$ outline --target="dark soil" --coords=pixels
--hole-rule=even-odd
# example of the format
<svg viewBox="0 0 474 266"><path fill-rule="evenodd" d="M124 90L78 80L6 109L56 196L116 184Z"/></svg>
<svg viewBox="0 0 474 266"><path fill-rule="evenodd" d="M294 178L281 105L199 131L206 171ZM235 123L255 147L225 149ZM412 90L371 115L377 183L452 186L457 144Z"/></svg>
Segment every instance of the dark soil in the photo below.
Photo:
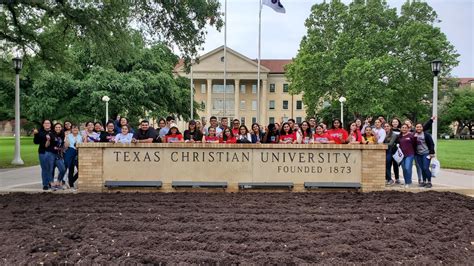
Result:
<svg viewBox="0 0 474 266"><path fill-rule="evenodd" d="M350 263L385 264L412 263L429 265L434 264L468 264L474 262L474 199L457 194L432 192L422 193L382 192L365 194L357 193L209 193L101 194L13 194L0 196L0 264L31 264L96 263L109 264L124 263L128 264L169 263L227 264L232 263L316 263L333 264Z"/></svg>

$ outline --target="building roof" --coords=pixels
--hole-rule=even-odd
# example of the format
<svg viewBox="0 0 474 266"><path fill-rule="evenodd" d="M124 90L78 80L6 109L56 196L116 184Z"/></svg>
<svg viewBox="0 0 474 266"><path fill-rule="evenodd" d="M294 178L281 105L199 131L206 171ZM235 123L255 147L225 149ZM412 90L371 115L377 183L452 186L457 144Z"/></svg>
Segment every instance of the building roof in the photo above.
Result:
<svg viewBox="0 0 474 266"><path fill-rule="evenodd" d="M292 60L290 59L261 59L261 64L270 70L270 73L285 73L285 71L284 66L292 62ZM254 61L257 62L256 58Z"/></svg>
<svg viewBox="0 0 474 266"><path fill-rule="evenodd" d="M459 86L469 85L470 84L474 82L474 77L470 77L472 78L458 78Z"/></svg>
<svg viewBox="0 0 474 266"><path fill-rule="evenodd" d="M285 73L284 66L292 62L292 60L290 59L261 59L261 66L268 69L270 74L281 74ZM228 52L234 53L236 55L244 60L257 64L257 59L251 59L242 54L239 53L234 50L230 49L232 48L227 47ZM221 46L201 56L200 59L204 59L209 56L223 49L223 46ZM184 65L184 61L183 59L179 59L178 63L175 65L174 70L176 72Z"/></svg>

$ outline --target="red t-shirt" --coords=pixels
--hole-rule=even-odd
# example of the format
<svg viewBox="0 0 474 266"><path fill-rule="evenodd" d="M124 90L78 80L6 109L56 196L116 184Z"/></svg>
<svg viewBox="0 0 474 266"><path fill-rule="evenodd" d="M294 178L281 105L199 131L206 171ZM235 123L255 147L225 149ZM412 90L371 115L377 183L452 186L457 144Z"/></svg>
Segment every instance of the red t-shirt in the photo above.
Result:
<svg viewBox="0 0 474 266"><path fill-rule="evenodd" d="M327 131L328 134L332 137L336 144L341 144L346 141L346 140L348 137L348 132L345 130L341 128L337 129L332 129ZM342 137L342 141L341 139Z"/></svg>
<svg viewBox="0 0 474 266"><path fill-rule="evenodd" d="M313 136L314 140L314 142L324 143L328 143L329 141L333 141L334 139L333 140L332 136L325 132L320 135L315 133Z"/></svg>
<svg viewBox="0 0 474 266"><path fill-rule="evenodd" d="M220 138L219 142L221 143L225 143L229 144L232 143L236 143L236 139L235 137L232 137L228 138L225 142L223 138Z"/></svg>
<svg viewBox="0 0 474 266"><path fill-rule="evenodd" d="M215 136L205 136L205 142L212 142L219 141L219 137Z"/></svg>
<svg viewBox="0 0 474 266"><path fill-rule="evenodd" d="M296 132L292 132L292 133L285 135L280 135L280 143L284 142L291 143L292 143L297 139Z"/></svg>
<svg viewBox="0 0 474 266"><path fill-rule="evenodd" d="M183 140L183 138L182 134L172 134L170 135L166 135L165 137L166 143L172 143L179 142Z"/></svg>
<svg viewBox="0 0 474 266"><path fill-rule="evenodd" d="M358 130L354 131L356 132L350 133L350 135L352 138L354 140L358 142L362 142L363 141L362 139L362 135L360 131Z"/></svg>
<svg viewBox="0 0 474 266"><path fill-rule="evenodd" d="M232 132L234 136L238 135L239 133L239 128L235 129L236 128L232 128Z"/></svg>

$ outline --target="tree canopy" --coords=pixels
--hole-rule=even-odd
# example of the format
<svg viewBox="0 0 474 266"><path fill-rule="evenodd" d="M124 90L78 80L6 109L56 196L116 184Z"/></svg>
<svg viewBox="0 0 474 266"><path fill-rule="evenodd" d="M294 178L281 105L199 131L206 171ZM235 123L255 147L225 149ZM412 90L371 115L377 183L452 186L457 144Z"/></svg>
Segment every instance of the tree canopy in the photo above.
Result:
<svg viewBox="0 0 474 266"><path fill-rule="evenodd" d="M454 121L458 122L458 127L455 135L461 134L461 131L466 127L468 128L471 135L473 135L474 133L473 129L474 125L474 91L470 88L462 88L454 91L441 111L443 118L447 121L453 122Z"/></svg>
<svg viewBox="0 0 474 266"><path fill-rule="evenodd" d="M423 104L422 100L431 95L433 75L431 71L430 62L439 57L443 62L442 76L448 76L453 66L457 66L457 53L444 34L434 24L438 20L436 12L426 3L418 1L408 1L403 5L399 15L395 8L390 8L384 0L356 0L347 5L338 0L333 0L312 6L310 17L306 20L307 33L301 41L299 51L292 63L287 66L287 77L290 82L290 93L303 93L303 99L309 115L313 115L319 111L324 101L332 102L341 96L345 96L347 100L346 104L349 111L354 116L383 114L405 116L413 118L422 113L428 112L429 103Z"/></svg>
<svg viewBox="0 0 474 266"><path fill-rule="evenodd" d="M13 117L14 85L14 76L10 62L12 48L22 51L24 58L24 68L21 73L22 115L32 121L39 121L45 118L64 120L71 119L80 122L91 119L101 120L105 117L104 104L100 98L107 94L111 99L109 105L111 115L121 114L136 122L139 118L156 117L168 114L175 114L189 120L190 106L189 81L185 78L175 77L173 71L179 57L172 51L178 48L181 57L187 60L196 54L205 37L205 25L210 24L220 29L222 22L218 0L189 0L171 1L67 1L57 0L55 1L3 1L0 5L0 36L2 49L0 63L0 120Z"/></svg>

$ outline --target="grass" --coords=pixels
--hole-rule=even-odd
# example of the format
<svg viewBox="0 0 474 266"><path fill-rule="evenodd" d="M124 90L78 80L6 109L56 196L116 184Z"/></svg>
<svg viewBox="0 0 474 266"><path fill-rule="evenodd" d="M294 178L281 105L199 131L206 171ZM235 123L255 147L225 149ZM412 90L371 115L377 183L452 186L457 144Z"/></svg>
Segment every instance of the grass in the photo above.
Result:
<svg viewBox="0 0 474 266"><path fill-rule="evenodd" d="M460 169L469 170L474 170L474 140L438 140L438 158L440 161L442 168ZM25 166L31 166L39 164L37 150L37 145L33 144L33 140L32 137L21 137L21 156L25 163ZM16 167L10 164L14 156L14 138L10 137L0 137L0 168L11 168Z"/></svg>
<svg viewBox="0 0 474 266"><path fill-rule="evenodd" d="M438 140L438 147L437 151L438 155L437 157L441 164L441 168L459 169L468 170L474 170L474 140Z"/></svg>
<svg viewBox="0 0 474 266"><path fill-rule="evenodd" d="M20 154L25 164L22 166L31 166L39 164L38 154L37 149L38 151L38 146L33 143L33 137L21 137L21 150ZM9 168L22 167L20 166L13 166L11 163L14 157L14 151L15 139L12 137L0 137L0 168Z"/></svg>

